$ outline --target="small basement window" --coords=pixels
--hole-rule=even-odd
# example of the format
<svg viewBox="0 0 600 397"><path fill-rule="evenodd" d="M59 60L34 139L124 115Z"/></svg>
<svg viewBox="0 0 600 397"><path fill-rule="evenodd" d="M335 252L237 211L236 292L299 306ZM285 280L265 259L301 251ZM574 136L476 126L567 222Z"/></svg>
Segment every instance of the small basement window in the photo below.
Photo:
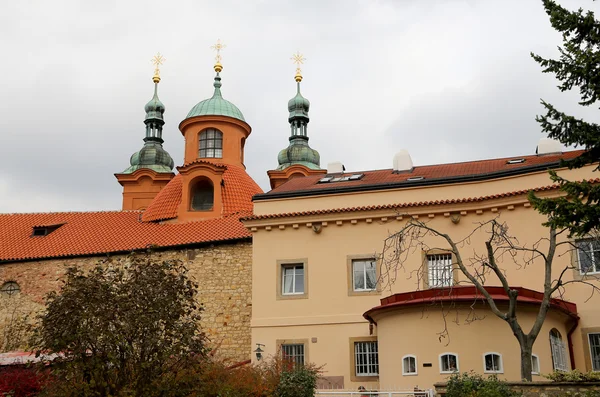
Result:
<svg viewBox="0 0 600 397"><path fill-rule="evenodd" d="M517 164L524 163L526 160L523 158L520 158L516 159L512 159L507 161L507 164Z"/></svg>
<svg viewBox="0 0 600 397"><path fill-rule="evenodd" d="M38 226L34 226L33 229L31 237L38 237L45 236L51 233L56 230L64 224L57 224L59 225Z"/></svg>

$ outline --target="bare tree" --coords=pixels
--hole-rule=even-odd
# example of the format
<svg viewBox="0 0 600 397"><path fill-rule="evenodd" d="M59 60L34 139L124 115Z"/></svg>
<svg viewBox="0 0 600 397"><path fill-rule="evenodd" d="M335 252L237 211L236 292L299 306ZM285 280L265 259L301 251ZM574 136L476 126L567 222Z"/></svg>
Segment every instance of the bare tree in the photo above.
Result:
<svg viewBox="0 0 600 397"><path fill-rule="evenodd" d="M475 224L475 228L466 236L456 241L448 234L431 227L428 222L420 221L411 217L403 228L386 239L382 256L382 273L383 287L390 286L397 280L399 269L409 273L409 277L415 276L420 279L425 271L423 265L416 269L410 269L405 266L411 253L418 251L435 252L442 250L452 254L452 269L458 269L466 279L458 283L474 286L485 300L493 314L507 323L518 341L521 352L521 379L532 381L532 348L545 320L553 298L562 297L565 288L568 284L577 283L587 284L591 289L590 298L596 291L600 291L597 278L566 279L565 275L574 267L571 262L559 268L555 264L556 257L567 254L572 250L577 248L575 243L567 239L559 242L557 238L564 233L568 233L567 228L559 231L549 227L547 237L541 238L531 245L520 244L517 238L510 235L508 225L500 222L498 218ZM539 264L543 264L543 285L540 289L543 295L534 323L529 330L523 329L518 317L518 289L511 287L506 270L500 267L506 259L514 264L517 269ZM479 254L475 251L467 257L463 256L462 248L466 251L465 247L480 233L486 234L484 252ZM485 287L493 285L499 282L508 298L508 307L499 304ZM443 241L443 247L430 247L426 241ZM445 325L442 334L447 333L446 313L442 309ZM562 247L557 255L557 251L560 246L568 246L565 253ZM469 321L480 319L475 314Z"/></svg>
<svg viewBox="0 0 600 397"><path fill-rule="evenodd" d="M27 344L27 340L31 329L30 318L30 313L24 302L23 298L0 293L0 352L6 352L25 348Z"/></svg>

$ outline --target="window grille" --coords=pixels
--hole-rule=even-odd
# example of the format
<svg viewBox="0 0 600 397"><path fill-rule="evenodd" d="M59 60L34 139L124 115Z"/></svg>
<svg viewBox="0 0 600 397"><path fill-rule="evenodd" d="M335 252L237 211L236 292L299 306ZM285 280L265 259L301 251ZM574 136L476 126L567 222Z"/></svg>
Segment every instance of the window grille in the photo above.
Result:
<svg viewBox="0 0 600 397"><path fill-rule="evenodd" d="M600 333L590 333L588 335L590 351L590 355L592 363L592 371L600 371Z"/></svg>
<svg viewBox="0 0 600 397"><path fill-rule="evenodd" d="M376 260L352 260L353 272L353 285L354 291L372 291L376 289L377 280L376 267Z"/></svg>
<svg viewBox="0 0 600 397"><path fill-rule="evenodd" d="M427 255L428 267L428 284L430 288L449 287L454 285L452 263L452 254L434 254L432 255Z"/></svg>
<svg viewBox="0 0 600 397"><path fill-rule="evenodd" d="M581 273L600 273L600 240L582 240L577 242L577 246L578 260Z"/></svg>
<svg viewBox="0 0 600 397"><path fill-rule="evenodd" d="M402 367L403 373L403 375L415 375L417 374L417 370L416 357L414 356L405 356L403 359Z"/></svg>
<svg viewBox="0 0 600 397"><path fill-rule="evenodd" d="M287 295L300 294L304 294L304 266L301 264L297 265L287 265L283 266L282 271L282 294Z"/></svg>
<svg viewBox="0 0 600 397"><path fill-rule="evenodd" d="M567 371L568 369L566 361L565 346L563 342L560 334L557 330L553 329L550 333L550 341L552 357L554 370Z"/></svg>
<svg viewBox="0 0 600 397"><path fill-rule="evenodd" d="M449 373L458 372L459 369L458 364L458 356L454 354L449 353L447 354L442 354L440 357L440 372L445 373Z"/></svg>
<svg viewBox="0 0 600 397"><path fill-rule="evenodd" d="M199 158L222 158L223 151L222 138L222 133L215 129L211 128L201 132L199 140Z"/></svg>
<svg viewBox="0 0 600 397"><path fill-rule="evenodd" d="M499 373L503 372L502 365L502 359L500 355L498 354L493 353L489 353L484 356L484 372L488 372Z"/></svg>
<svg viewBox="0 0 600 397"><path fill-rule="evenodd" d="M281 349L282 357L286 360L293 362L298 365L304 365L305 359L304 344L282 344Z"/></svg>
<svg viewBox="0 0 600 397"><path fill-rule="evenodd" d="M355 368L356 376L378 376L379 372L378 351L378 345L376 341L372 341L370 342L355 342L354 346L355 354Z"/></svg>

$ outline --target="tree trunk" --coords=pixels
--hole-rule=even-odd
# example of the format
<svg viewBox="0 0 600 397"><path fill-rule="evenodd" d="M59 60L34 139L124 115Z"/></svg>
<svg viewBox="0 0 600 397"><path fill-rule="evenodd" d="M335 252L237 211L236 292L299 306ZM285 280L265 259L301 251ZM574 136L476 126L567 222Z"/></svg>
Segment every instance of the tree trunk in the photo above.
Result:
<svg viewBox="0 0 600 397"><path fill-rule="evenodd" d="M532 382L532 343L524 342L526 343L520 343L521 355L521 379L525 381Z"/></svg>

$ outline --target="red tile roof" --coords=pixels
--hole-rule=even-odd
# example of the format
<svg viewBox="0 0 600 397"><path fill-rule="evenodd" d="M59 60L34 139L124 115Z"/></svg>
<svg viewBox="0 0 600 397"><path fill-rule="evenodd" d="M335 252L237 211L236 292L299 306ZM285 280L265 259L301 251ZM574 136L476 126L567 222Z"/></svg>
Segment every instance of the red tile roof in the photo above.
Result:
<svg viewBox="0 0 600 397"><path fill-rule="evenodd" d="M32 213L28 214L0 214L0 261L14 261L47 258L94 255L115 252L127 252L147 248L151 246L170 247L197 243L235 240L249 238L250 234L238 218L251 213L245 212L216 219L176 224L141 222L142 211L115 211L109 212ZM41 225L57 225L64 224L46 236L32 236L33 227Z"/></svg>
<svg viewBox="0 0 600 397"><path fill-rule="evenodd" d="M328 183L317 183L324 175L317 175L291 179L287 182L265 194L259 197L268 200L269 196L288 193L292 194L313 193L332 189L341 190L369 186L378 187L376 186L399 184L406 185L408 178L420 176L425 178L422 182L448 179L449 178L483 176L495 173L520 170L524 171L532 167L542 167L546 164L550 165L556 163L562 159L566 160L575 158L585 151L579 150L557 154L520 156L505 158L436 165L417 166L410 172L394 173L392 169L368 171L359 171L351 173L345 173L344 176L349 176L355 174L365 174L360 180ZM507 164L507 160L524 159L524 162L515 164Z"/></svg>
<svg viewBox="0 0 600 397"><path fill-rule="evenodd" d="M470 304L475 301L486 302L485 296L474 286L456 286L449 288L435 288L424 290L419 290L395 294L381 299L380 305L369 310L363 314L364 318L372 322L375 322L372 317L375 313L386 310L418 305L430 305L437 302L466 302ZM539 305L543 299L543 293L533 290L521 287L509 287L518 291L518 295L517 299L518 303ZM551 298L550 304L552 308L559 310L577 319L577 307L575 303L569 302L556 298ZM509 299L503 287L487 286L484 289L491 295L495 302L507 302Z"/></svg>
<svg viewBox="0 0 600 397"><path fill-rule="evenodd" d="M246 172L243 168L232 165L219 164L217 166L225 168L223 175L224 186L222 188L224 216L240 212L252 212L253 208L252 201L252 197L256 194L264 192ZM142 217L144 222L172 219L177 217L177 210L182 198L182 179L181 174L178 174L161 190L145 211Z"/></svg>
<svg viewBox="0 0 600 397"><path fill-rule="evenodd" d="M427 206L464 203L478 202L505 197L509 197L527 194L531 189L535 192L553 190L559 188L556 184L525 190L520 190L476 197L472 197L453 199L447 199L431 201L426 201L402 203L366 206L348 207L318 210L313 210L297 212L279 213L256 215L252 215L242 218L243 221L283 218L292 217L317 215L364 211L369 211ZM588 179L588 183L600 183L600 178Z"/></svg>

